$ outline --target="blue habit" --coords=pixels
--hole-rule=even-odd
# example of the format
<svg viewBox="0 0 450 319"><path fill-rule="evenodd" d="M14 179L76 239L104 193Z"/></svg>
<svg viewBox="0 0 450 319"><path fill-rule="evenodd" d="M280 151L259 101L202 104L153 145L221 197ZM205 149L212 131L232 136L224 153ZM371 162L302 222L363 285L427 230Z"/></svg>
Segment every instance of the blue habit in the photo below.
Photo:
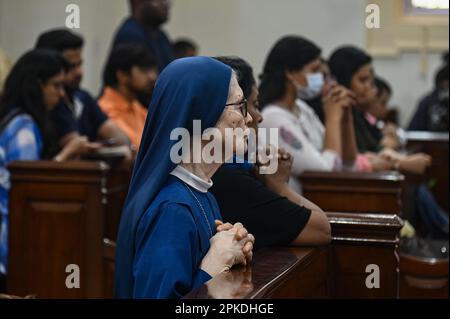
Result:
<svg viewBox="0 0 450 319"><path fill-rule="evenodd" d="M168 65L160 75L156 84L149 109L143 134L119 228L116 255L115 284L115 296L121 298L174 298L179 297L209 279L209 275L199 270L199 264L209 248L209 239L213 234L205 231L207 218L214 232L214 219L221 219L217 205L212 195L193 191L203 206L206 214L201 213L194 197L184 183L179 179L169 175L178 163L173 163L170 157L170 149L179 141L169 139L174 128L186 128L192 136L192 120L201 120L202 130L214 127L223 111L228 97L231 69L217 60L206 57L195 57L176 60Z"/></svg>
<svg viewBox="0 0 450 319"><path fill-rule="evenodd" d="M157 196L142 218L136 233L136 254L133 265L135 284L132 298L180 298L194 288L198 287L211 278L207 273L199 269L199 264L209 249L210 229L215 233L214 219L222 219L215 198L209 193L202 193L192 188L193 196L182 181L176 177L171 176L166 184ZM207 221L203 212L197 203L196 197L206 213Z"/></svg>

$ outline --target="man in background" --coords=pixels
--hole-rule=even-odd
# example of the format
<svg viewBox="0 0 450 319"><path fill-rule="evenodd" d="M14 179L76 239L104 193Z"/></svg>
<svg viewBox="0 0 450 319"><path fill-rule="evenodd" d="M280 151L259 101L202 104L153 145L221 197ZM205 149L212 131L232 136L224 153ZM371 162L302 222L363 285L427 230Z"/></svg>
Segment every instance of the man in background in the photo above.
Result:
<svg viewBox="0 0 450 319"><path fill-rule="evenodd" d="M178 39L178 40L174 42L173 46L175 57L176 59L180 58L196 56L198 55L198 50L197 45L191 40L187 39L183 38L185 39Z"/></svg>
<svg viewBox="0 0 450 319"><path fill-rule="evenodd" d="M166 65L170 63L174 58L174 54L172 45L165 33L161 30L161 26L168 21L171 2L170 0L130 0L131 16L124 21L116 33L113 42L113 48L121 44L128 43L140 43L149 49L157 61L159 70L162 71Z"/></svg>
<svg viewBox="0 0 450 319"><path fill-rule="evenodd" d="M448 53L444 57L445 64L437 73L435 77L435 89L421 100L409 125L408 130L422 131L449 132L449 76Z"/></svg>
<svg viewBox="0 0 450 319"><path fill-rule="evenodd" d="M158 75L157 65L156 61L149 51L144 47L138 44L131 43L120 45L114 48L107 62L103 75L104 88L102 95L98 101L101 108L114 123L126 134L135 148L139 148L140 143L145 124L147 114L147 110L137 99L139 94L151 94Z"/></svg>
<svg viewBox="0 0 450 319"><path fill-rule="evenodd" d="M51 116L57 131L59 138L59 143L61 148L74 138L85 136L88 141L109 141L109 143L117 145L128 145L129 141L125 134L110 120L106 116L101 110L97 103L88 92L80 88L83 74L82 65L82 50L84 42L81 37L65 29L56 29L44 33L39 36L36 44L36 48L48 49L60 52L69 66L65 79L65 87L66 95L63 101L52 110Z"/></svg>

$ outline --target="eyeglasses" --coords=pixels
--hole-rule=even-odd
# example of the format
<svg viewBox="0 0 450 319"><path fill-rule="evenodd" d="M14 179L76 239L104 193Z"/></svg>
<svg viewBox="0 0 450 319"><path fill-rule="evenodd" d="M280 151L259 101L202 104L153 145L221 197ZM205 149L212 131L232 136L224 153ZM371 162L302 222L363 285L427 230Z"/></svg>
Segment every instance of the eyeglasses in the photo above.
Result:
<svg viewBox="0 0 450 319"><path fill-rule="evenodd" d="M225 104L225 106L238 106L239 109L244 117L245 119L247 116L247 109L248 103L247 99L243 99L241 102L231 103Z"/></svg>

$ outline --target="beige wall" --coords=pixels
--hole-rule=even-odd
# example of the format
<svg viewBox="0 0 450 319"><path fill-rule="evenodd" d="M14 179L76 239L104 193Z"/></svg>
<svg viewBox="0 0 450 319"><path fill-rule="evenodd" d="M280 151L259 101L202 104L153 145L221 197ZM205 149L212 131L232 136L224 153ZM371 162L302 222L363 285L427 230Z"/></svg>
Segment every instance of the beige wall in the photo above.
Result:
<svg viewBox="0 0 450 319"><path fill-rule="evenodd" d="M179 0L173 0L174 4L170 21L165 27L172 39L182 36L192 37L200 46L200 53L204 55L239 55L246 59L253 65L256 74L260 73L267 52L276 40L284 34L300 34L310 38L323 47L326 58L334 47L343 44L354 44L362 47L366 46L365 11L366 1L362 0ZM127 0L0 0L0 45L14 58L33 46L36 36L43 30L64 25L66 14L64 10L67 3L76 3L80 5L81 13L81 32L86 38L85 61L85 79L83 83L93 94L97 94L100 84L101 71L109 48L112 35L118 25L128 12ZM429 70L427 74L421 74L419 55L415 53L404 53L395 58L375 59L375 66L378 73L390 81L394 89L393 104L400 106L402 123L406 123L418 98L431 88L434 71L440 62L440 55L434 54L429 55Z"/></svg>

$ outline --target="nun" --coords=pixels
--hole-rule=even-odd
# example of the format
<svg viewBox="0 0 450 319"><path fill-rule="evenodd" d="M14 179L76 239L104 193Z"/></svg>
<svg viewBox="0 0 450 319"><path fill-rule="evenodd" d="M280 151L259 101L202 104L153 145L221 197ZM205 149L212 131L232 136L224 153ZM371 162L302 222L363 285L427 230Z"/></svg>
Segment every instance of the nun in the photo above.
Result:
<svg viewBox="0 0 450 319"><path fill-rule="evenodd" d="M225 129L249 130L247 126L252 120L246 109L246 103L235 73L225 64L208 57L191 57L177 60L168 65L160 75L155 87L129 189L120 222L116 254L115 296L119 298L180 298L193 289L200 286L213 277L228 270L239 263L245 265L251 260L254 237L246 231L242 224L224 224L216 200L208 191L212 184L211 177L228 158L222 156L220 161L211 161L198 156L206 145L203 140L198 150L191 144L181 162L174 161L172 149L178 141L173 138L173 130L185 129L193 139L195 122L200 121L203 130L214 129L220 133L215 135L221 148L231 147L235 153L239 147L235 139L225 139ZM193 157L201 158L196 162Z"/></svg>

